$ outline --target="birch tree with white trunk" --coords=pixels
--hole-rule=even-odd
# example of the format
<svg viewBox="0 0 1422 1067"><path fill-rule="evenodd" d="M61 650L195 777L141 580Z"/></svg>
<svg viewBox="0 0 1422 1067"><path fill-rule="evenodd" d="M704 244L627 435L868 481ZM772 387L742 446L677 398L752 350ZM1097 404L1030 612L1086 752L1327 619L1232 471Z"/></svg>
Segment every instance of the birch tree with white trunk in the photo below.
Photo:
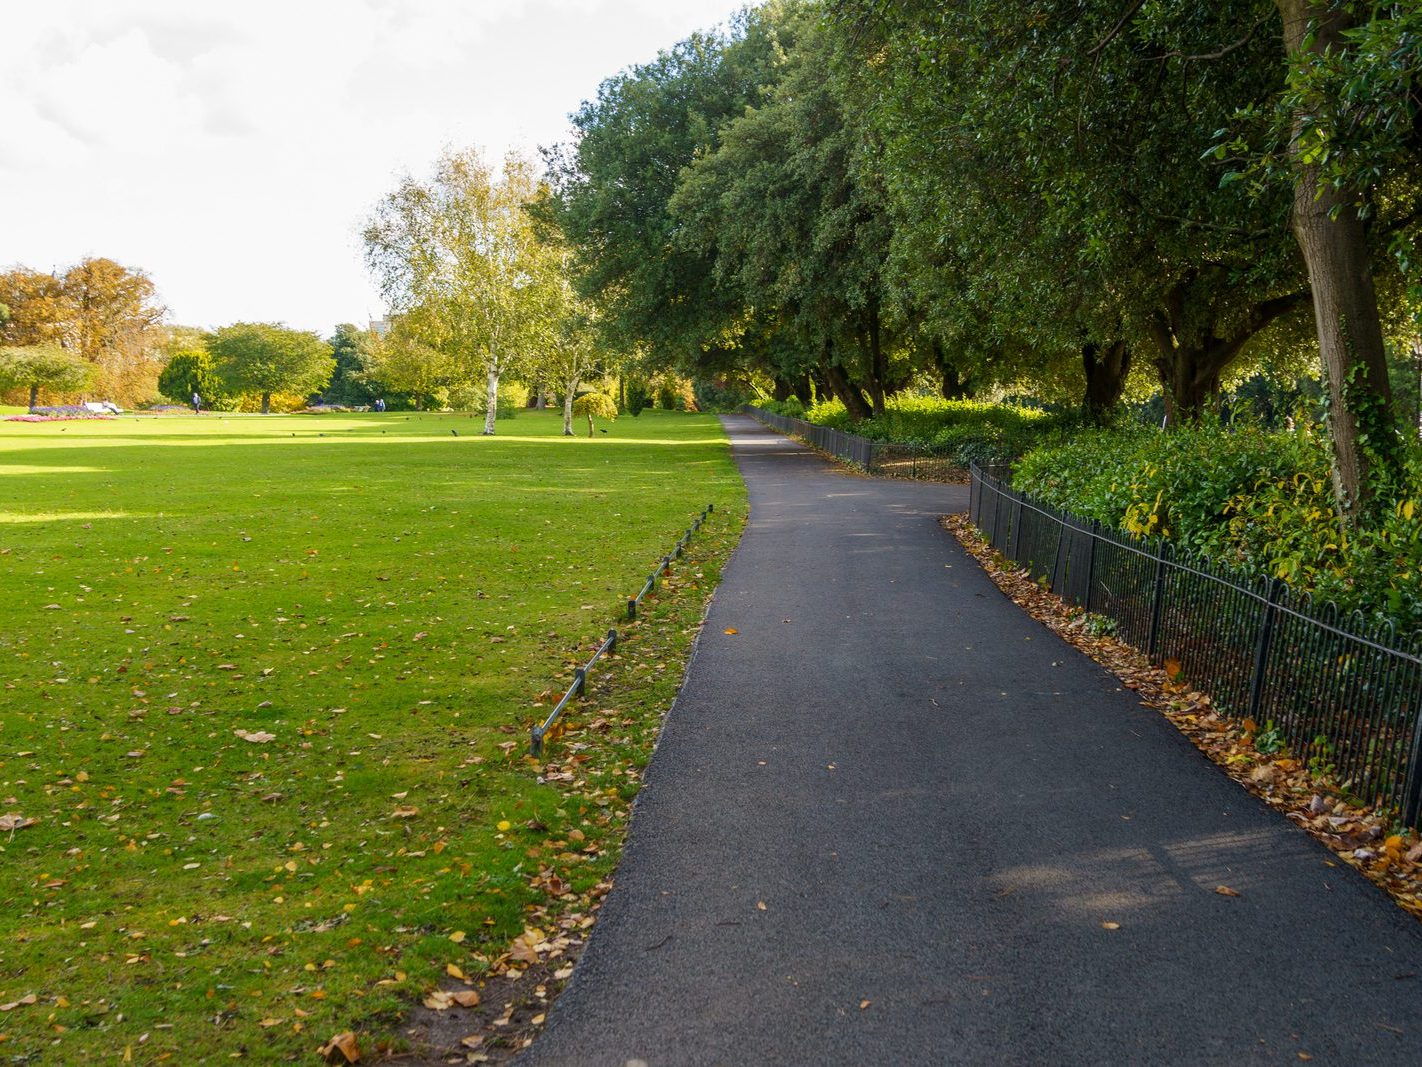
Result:
<svg viewBox="0 0 1422 1067"><path fill-rule="evenodd" d="M483 378L486 385L485 435L494 435L500 378L525 364L550 335L550 288L557 280L558 257L538 237L527 207L540 195L541 185L533 162L512 152L496 170L475 149L445 152L427 182L408 176L380 202L363 233L366 260L391 311L408 334L456 361L468 383Z"/></svg>

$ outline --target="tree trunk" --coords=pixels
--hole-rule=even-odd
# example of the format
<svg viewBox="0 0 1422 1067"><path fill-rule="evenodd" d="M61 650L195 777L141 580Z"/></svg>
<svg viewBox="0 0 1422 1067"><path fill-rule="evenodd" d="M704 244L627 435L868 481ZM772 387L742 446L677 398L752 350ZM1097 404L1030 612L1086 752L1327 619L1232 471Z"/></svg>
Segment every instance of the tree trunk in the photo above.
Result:
<svg viewBox="0 0 1422 1067"><path fill-rule="evenodd" d="M858 386L849 381L842 368L836 365L830 365L825 368L825 377L834 393L843 402L852 421L859 422L871 417L872 411L869 403L863 395Z"/></svg>
<svg viewBox="0 0 1422 1067"><path fill-rule="evenodd" d="M1317 166L1298 163L1292 218L1293 229L1305 262L1312 290L1322 369L1329 395L1328 423L1332 442L1334 491L1340 511L1347 522L1356 524L1372 498L1379 478L1396 472L1399 463L1397 433L1366 232L1355 206L1355 190L1340 190L1321 180ZM1293 58L1303 51L1340 53L1350 47L1344 32L1350 24L1347 12L1324 0L1278 0L1286 52ZM1295 135L1301 131L1309 117L1302 113L1295 116Z"/></svg>
<svg viewBox="0 0 1422 1067"><path fill-rule="evenodd" d="M787 381L777 376L773 378L773 399L777 402L783 402L789 399L792 394L791 384Z"/></svg>
<svg viewBox="0 0 1422 1067"><path fill-rule="evenodd" d="M885 383L887 376L887 361L882 347L881 326L877 305L870 309L867 334L870 360L870 377L869 386L874 416L883 416L886 411Z"/></svg>
<svg viewBox="0 0 1422 1067"><path fill-rule="evenodd" d="M265 415L270 413L270 404L271 392L264 392L262 395L262 408L261 413Z"/></svg>
<svg viewBox="0 0 1422 1067"><path fill-rule="evenodd" d="M29 394L29 411L33 412L37 406L38 402L38 394L39 388L37 384L31 384Z"/></svg>
<svg viewBox="0 0 1422 1067"><path fill-rule="evenodd" d="M792 381L792 392L802 403L806 407L811 407L814 401L811 389L811 381L808 374L800 374Z"/></svg>
<svg viewBox="0 0 1422 1067"><path fill-rule="evenodd" d="M498 388L500 373L499 363L497 359L491 359L487 375L486 412L483 435L494 435L497 412Z"/></svg>
<svg viewBox="0 0 1422 1067"><path fill-rule="evenodd" d="M1125 342L1119 340L1102 347L1090 341L1082 347L1083 368L1086 382L1083 405L1087 417L1097 424L1105 422L1122 395L1131 363L1131 352Z"/></svg>
<svg viewBox="0 0 1422 1067"><path fill-rule="evenodd" d="M1302 306L1309 298L1309 292L1304 290L1266 299L1251 306L1241 321L1232 321L1224 334L1218 321L1212 321L1204 331L1186 329L1187 320L1203 318L1198 314L1187 316L1188 285L1182 282L1167 294L1148 326L1156 348L1155 364L1166 402L1166 426L1196 421L1203 413L1208 403L1219 396L1221 375L1236 359L1247 342L1272 322Z"/></svg>
<svg viewBox="0 0 1422 1067"><path fill-rule="evenodd" d="M592 439L594 432L594 420L593 415L589 413L587 416L588 432L588 437Z"/></svg>
<svg viewBox="0 0 1422 1067"><path fill-rule="evenodd" d="M572 427L573 419L573 406L576 392L579 382L578 378L575 374L566 384L563 405L563 436L573 436L574 432Z"/></svg>
<svg viewBox="0 0 1422 1067"><path fill-rule="evenodd" d="M939 342L935 341L930 345L934 362L941 375L940 392L945 400L955 400L967 398L972 395L972 390L966 378L962 376L958 368L949 357L946 351Z"/></svg>

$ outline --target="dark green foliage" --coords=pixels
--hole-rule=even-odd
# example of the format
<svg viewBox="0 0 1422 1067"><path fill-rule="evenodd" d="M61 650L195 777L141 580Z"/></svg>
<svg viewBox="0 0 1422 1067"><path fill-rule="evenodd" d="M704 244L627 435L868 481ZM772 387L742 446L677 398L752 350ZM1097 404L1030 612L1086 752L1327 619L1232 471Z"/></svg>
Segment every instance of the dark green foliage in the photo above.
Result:
<svg viewBox="0 0 1422 1067"><path fill-rule="evenodd" d="M349 406L362 406L372 404L379 394L373 384L365 376L365 356L370 334L351 324L339 324L329 342L335 362L335 369L323 395L324 402Z"/></svg>
<svg viewBox="0 0 1422 1067"><path fill-rule="evenodd" d="M739 410L742 405L754 401L755 394L751 386L741 379L730 377L719 377L710 379L698 378L693 380L693 388L698 412L733 412Z"/></svg>
<svg viewBox="0 0 1422 1067"><path fill-rule="evenodd" d="M632 379L626 383L626 404L627 412L634 417L640 415L641 411L650 406L651 402L647 383L641 379Z"/></svg>
<svg viewBox="0 0 1422 1067"><path fill-rule="evenodd" d="M1248 425L1227 427L1208 419L1199 425L1167 432L1143 427L1078 434L1069 442L1030 452L1014 467L1014 485L1056 507L1135 535L1167 537L1179 546L1258 578L1278 578L1350 610L1355 608L1395 620L1407 628L1422 626L1422 451L1414 447L1406 461L1404 482L1392 487L1372 524L1354 531L1344 529L1333 500L1326 442L1311 431L1268 431Z"/></svg>
<svg viewBox="0 0 1422 1067"><path fill-rule="evenodd" d="M204 349L191 349L173 354L158 377L157 386L162 396L177 403L188 404L194 392L202 397L204 407L210 410L228 410L232 399L227 394L222 382L214 370L211 358Z"/></svg>
<svg viewBox="0 0 1422 1067"><path fill-rule="evenodd" d="M331 347L313 333L289 329L278 324L264 323L237 323L216 331L207 344L214 359L214 369L230 392L260 396L263 413L268 411L272 393L310 394L322 390L329 381L335 365Z"/></svg>
<svg viewBox="0 0 1422 1067"><path fill-rule="evenodd" d="M960 465L1002 466L1045 442L1061 438L1080 423L1076 414L1051 414L1040 409L966 400L948 401L934 397L901 397L891 400L884 415L854 423L837 400L818 404L806 411L805 419L879 440L925 450L954 459Z"/></svg>

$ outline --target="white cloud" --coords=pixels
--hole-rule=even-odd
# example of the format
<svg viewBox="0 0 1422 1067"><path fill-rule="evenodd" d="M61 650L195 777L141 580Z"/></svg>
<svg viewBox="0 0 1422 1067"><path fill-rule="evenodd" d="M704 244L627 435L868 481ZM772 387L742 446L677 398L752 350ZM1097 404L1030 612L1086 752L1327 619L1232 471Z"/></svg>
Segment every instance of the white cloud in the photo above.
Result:
<svg viewBox="0 0 1422 1067"><path fill-rule="evenodd" d="M16 262L47 269L100 254L149 270L178 321L211 326L243 318L276 319L327 333L336 322L380 314L380 302L361 265L357 234L362 219L400 171L423 171L444 146L475 143L495 154L518 144L530 149L566 137L566 115L595 92L599 80L729 16L737 0L256 0L233 6L180 0L52 0L6 12L0 84L0 265Z"/></svg>

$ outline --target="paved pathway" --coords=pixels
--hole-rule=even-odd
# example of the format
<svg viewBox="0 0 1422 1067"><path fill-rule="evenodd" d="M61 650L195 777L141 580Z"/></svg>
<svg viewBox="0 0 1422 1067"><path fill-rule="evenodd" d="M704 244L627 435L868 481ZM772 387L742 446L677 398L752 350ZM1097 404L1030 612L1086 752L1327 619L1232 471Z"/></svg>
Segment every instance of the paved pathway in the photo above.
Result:
<svg viewBox="0 0 1422 1067"><path fill-rule="evenodd" d="M1155 713L1005 599L935 520L965 505L965 489L849 476L743 417L725 420L752 498L751 522L718 590L700 645L648 772L622 865L588 949L542 1036L520 1062L533 1065L1072 1063L1422 1063L1422 928L1320 846L1233 784Z"/></svg>

